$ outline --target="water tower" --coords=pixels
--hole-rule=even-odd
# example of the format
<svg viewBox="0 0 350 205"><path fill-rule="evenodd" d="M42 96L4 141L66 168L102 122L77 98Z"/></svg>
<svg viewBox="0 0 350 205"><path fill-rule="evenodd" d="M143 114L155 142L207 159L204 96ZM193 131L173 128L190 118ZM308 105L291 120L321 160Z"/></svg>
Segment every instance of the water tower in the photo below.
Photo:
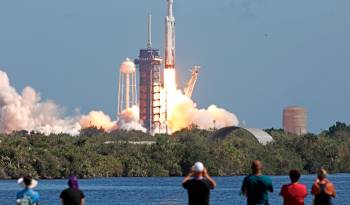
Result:
<svg viewBox="0 0 350 205"><path fill-rule="evenodd" d="M120 68L118 87L118 115L124 110L129 108L137 104L136 82L136 68L134 63L128 58L127 58L121 63Z"/></svg>
<svg viewBox="0 0 350 205"><path fill-rule="evenodd" d="M286 108L283 110L283 129L285 133L290 133L298 135L302 135L307 133L307 110L302 107L295 106L291 106Z"/></svg>

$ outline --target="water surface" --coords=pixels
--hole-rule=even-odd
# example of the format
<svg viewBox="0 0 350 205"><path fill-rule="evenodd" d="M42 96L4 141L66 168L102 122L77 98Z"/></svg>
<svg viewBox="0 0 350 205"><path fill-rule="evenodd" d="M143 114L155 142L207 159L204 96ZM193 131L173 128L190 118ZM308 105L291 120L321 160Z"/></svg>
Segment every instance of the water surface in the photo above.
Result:
<svg viewBox="0 0 350 205"><path fill-rule="evenodd" d="M80 180L80 186L86 196L86 205L137 205L141 204L148 205L164 204L175 205L179 205L186 204L187 200L187 193L180 185L183 178L177 177L155 178L105 178L84 180ZM211 196L211 204L216 205L230 205L234 204L241 205L245 205L245 198L239 195L240 188L243 177L215 177L218 184L217 189L213 190ZM40 180L37 189L41 195L41 201L40 205L60 204L59 197L60 192L66 187L67 180ZM334 183L336 187L338 195L334 201L336 205L350 205L350 174L337 174L329 177ZM14 204L16 193L20 188L14 180L0 180L0 204L9 205ZM283 203L280 196L278 195L282 184L290 182L287 176L277 176L271 177L273 181L275 192L270 195L270 200L272 205L279 205ZM309 192L315 177L314 175L302 176L301 182L307 185ZM306 204L311 204L312 197L308 196L306 200Z"/></svg>

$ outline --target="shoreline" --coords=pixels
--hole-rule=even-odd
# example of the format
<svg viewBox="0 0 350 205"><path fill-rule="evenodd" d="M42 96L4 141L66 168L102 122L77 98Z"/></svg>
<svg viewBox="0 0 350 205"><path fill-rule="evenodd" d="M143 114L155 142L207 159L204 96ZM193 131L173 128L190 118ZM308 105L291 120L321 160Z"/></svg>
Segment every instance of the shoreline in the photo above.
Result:
<svg viewBox="0 0 350 205"><path fill-rule="evenodd" d="M185 176L148 176L144 177L140 176L123 176L119 177L96 177L82 178L78 178L81 180L89 180L108 179L150 179L155 178L159 179L164 178L182 178ZM221 176L212 176L210 177L219 178L225 178L240 177L242 178L248 175L249 174L245 175L241 175ZM65 180L69 178L67 178L61 177L63 178L35 178L38 180L43 180L47 181L54 180ZM327 176L331 177L344 175L345 176L349 174L350 174L350 172L344 172L342 173L331 173ZM16 180L19 178L0 178L0 180L5 181L9 181ZM266 176L273 177L290 177L287 175L268 175ZM314 173L312 174L305 174L301 175L301 177L310 176L316 176L316 174Z"/></svg>

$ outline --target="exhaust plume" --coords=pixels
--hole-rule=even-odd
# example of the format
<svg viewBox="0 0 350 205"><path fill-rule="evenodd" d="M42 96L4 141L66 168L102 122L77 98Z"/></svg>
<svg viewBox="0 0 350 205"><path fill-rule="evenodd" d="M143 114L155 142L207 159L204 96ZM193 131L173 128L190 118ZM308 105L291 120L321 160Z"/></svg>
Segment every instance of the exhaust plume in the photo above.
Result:
<svg viewBox="0 0 350 205"><path fill-rule="evenodd" d="M114 130L118 128L116 122L111 120L111 118L107 115L101 111L91 111L88 115L84 115L80 118L79 123L80 124L82 128L87 128L91 127L102 128L104 131L109 132Z"/></svg>
<svg viewBox="0 0 350 205"><path fill-rule="evenodd" d="M126 110L122 111L117 121L113 121L109 116L101 111L92 111L86 115L78 115L67 117L64 116L64 109L52 101L42 101L39 94L32 87L25 87L20 94L11 86L10 81L6 73L0 70L0 133L9 133L22 130L40 132L48 135L52 133L65 133L77 136L82 128L94 127L101 128L108 132L118 129L133 130L137 130L146 131L139 123L138 118L138 107L134 106Z"/></svg>
<svg viewBox="0 0 350 205"><path fill-rule="evenodd" d="M134 130L138 130L144 132L148 131L139 123L139 107L137 106L133 106L130 108L128 108L121 112L119 116L118 123L119 129L128 130L126 131Z"/></svg>
<svg viewBox="0 0 350 205"><path fill-rule="evenodd" d="M116 129L147 131L139 122L139 106L133 106L123 111L119 114L118 118L115 122L106 114L101 111L91 111L86 115L64 116L64 109L52 101L42 101L39 94L32 87L25 87L20 94L11 86L10 81L6 73L0 70L0 133L9 133L22 130L41 132L45 134L58 133L67 133L73 135L77 135L82 128L86 128L94 126L98 128L103 128L107 133ZM214 105L209 106L207 109L198 109L196 104L189 98L183 94L181 90L176 90L176 85L173 81L168 87L168 97L168 124L169 128L172 133L188 127L194 124L202 129L219 128L232 125L238 125L238 119L234 114L227 111Z"/></svg>
<svg viewBox="0 0 350 205"><path fill-rule="evenodd" d="M31 87L25 87L20 95L10 84L9 78L6 73L0 70L0 133L10 133L13 131L24 130L41 132L46 134L55 133L68 133L74 135L78 134L81 126L77 122L78 117L62 117L63 110L52 101L42 101L39 94Z"/></svg>
<svg viewBox="0 0 350 205"><path fill-rule="evenodd" d="M181 90L177 90L170 95L168 111L168 124L169 128L172 133L191 126L192 125L197 125L201 129L221 128L228 126L238 125L239 122L237 116L224 109L219 108L215 105L211 105L206 109L198 109L196 104L189 98L183 94Z"/></svg>

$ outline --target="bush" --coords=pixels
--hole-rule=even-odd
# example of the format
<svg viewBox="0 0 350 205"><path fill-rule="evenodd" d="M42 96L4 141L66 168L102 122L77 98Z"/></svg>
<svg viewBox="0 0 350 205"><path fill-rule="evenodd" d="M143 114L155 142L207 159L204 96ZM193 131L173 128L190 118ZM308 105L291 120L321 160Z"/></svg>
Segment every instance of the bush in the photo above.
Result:
<svg viewBox="0 0 350 205"><path fill-rule="evenodd" d="M291 168L296 168L305 173L314 173L321 165L331 172L350 172L350 126L343 123L338 123L318 135L310 134L303 136L298 136L286 134L282 130L272 129L266 130L273 136L275 141L265 146L261 145L247 132L240 130L234 132L224 139L220 140L208 140L213 131L200 130L195 127L178 132L171 136L165 135L152 136L141 132L116 131L109 134L95 128L83 130L80 136L74 137L64 134L46 136L39 133L30 133L23 131L13 133L9 135L0 134L0 178L17 178L24 175L30 175L43 178L60 178L75 174L81 177L147 176L177 176L186 175L196 161L203 161L210 174L219 176L242 175L250 172L250 162L255 159L262 160L267 174L286 175ZM148 141L154 141L153 145L146 145L129 143L129 141Z"/></svg>

